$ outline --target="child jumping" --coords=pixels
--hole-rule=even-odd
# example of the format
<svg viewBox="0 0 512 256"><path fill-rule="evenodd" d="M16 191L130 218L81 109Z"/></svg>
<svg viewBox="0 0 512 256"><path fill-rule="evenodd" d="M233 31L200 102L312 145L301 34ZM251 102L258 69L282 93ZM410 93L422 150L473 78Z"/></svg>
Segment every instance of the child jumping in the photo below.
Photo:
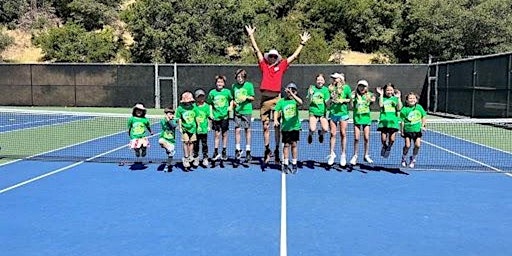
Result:
<svg viewBox="0 0 512 256"><path fill-rule="evenodd" d="M361 129L363 130L364 140L364 161L369 163L373 163L373 161L369 155L369 141L371 120L371 116L370 105L375 102L375 98L373 94L368 90L369 85L366 80L361 80L357 82L357 88L353 96L353 104L354 134L354 154L350 161L350 165L356 165L358 156L359 148L359 144Z"/></svg>
<svg viewBox="0 0 512 256"><path fill-rule="evenodd" d="M380 110L379 125L377 131L381 131L381 143L382 141L381 155L385 158L389 157L392 147L395 141L396 134L400 127L400 119L399 114L402 107L401 94L399 90L395 89L394 84L388 83L382 88L378 87L377 91L379 94L379 104Z"/></svg>
<svg viewBox="0 0 512 256"><path fill-rule="evenodd" d="M282 170L285 173L297 173L297 166L298 150L297 145L300 135L301 124L299 118L299 107L303 102L301 98L297 96L297 84L291 83L287 85L285 90L287 97L281 99L276 103L274 119L274 126L280 126L279 117L282 120L281 125L282 141L284 144ZM292 168L289 167L289 156L290 146L292 153Z"/></svg>
<svg viewBox="0 0 512 256"><path fill-rule="evenodd" d="M253 107L252 104L255 95L254 90L254 85L250 82L246 81L247 77L247 72L242 69L238 69L235 74L235 77L237 82L232 85L233 100L234 108L235 134L235 160L239 161L241 157L241 129L245 129L246 147L246 152L245 163L249 163L252 159L251 154L251 124Z"/></svg>
<svg viewBox="0 0 512 256"><path fill-rule="evenodd" d="M183 143L183 166L186 170L192 166L190 165L198 166L198 158L194 159L193 154L193 143L197 140L196 136L197 128L197 122L196 118L199 114L197 108L194 104L194 99L192 93L187 91L182 94L180 103L177 109L176 114L176 119L178 119L178 123L181 134L181 138Z"/></svg>
<svg viewBox="0 0 512 256"><path fill-rule="evenodd" d="M166 165L165 172L172 172L173 164L174 166L173 158L175 154L175 143L176 145L175 136L175 130L178 125L174 119L175 115L175 111L170 107L164 109L165 117L161 119L160 123L161 127L161 130L159 138L159 143L162 148L165 149L167 156L168 156Z"/></svg>
<svg viewBox="0 0 512 256"><path fill-rule="evenodd" d="M422 106L418 104L419 96L412 92L406 95L406 106L403 107L400 112L400 116L402 121L401 124L400 129L402 137L405 139L405 144L403 148L403 153L401 163L402 167L406 167L407 165L406 159L412 140L414 143L413 155L410 158L409 167L414 168L416 163L417 157L421 144L422 131L425 131L426 117L426 113Z"/></svg>
<svg viewBox="0 0 512 256"><path fill-rule="evenodd" d="M142 103L137 103L132 110L132 117L130 117L127 124L128 128L128 133L130 137L130 148L134 150L136 158L135 164L142 164L140 157L145 157L147 153L147 149L149 145L149 140L148 140L146 131L152 134L149 120L145 117L146 113L146 109Z"/></svg>
<svg viewBox="0 0 512 256"><path fill-rule="evenodd" d="M349 116L349 104L351 100L352 91L349 85L345 83L345 76L341 73L335 73L331 75L332 82L329 87L331 103L329 107L330 131L330 153L328 157L328 164L329 166L333 165L336 157L335 150L337 127L339 126L341 141L341 151L340 166L342 167L346 166L347 129Z"/></svg>
<svg viewBox="0 0 512 256"><path fill-rule="evenodd" d="M226 77L218 74L215 78L216 84L216 88L211 90L208 95L206 102L211 105L212 109L213 128L215 132L214 149L214 153L212 161L216 161L220 159L227 160L227 143L228 139L227 132L229 129L229 111L232 99L231 91L225 88L224 88L226 81ZM218 154L218 149L220 142L221 134L223 147L222 152L222 156Z"/></svg>
<svg viewBox="0 0 512 256"><path fill-rule="evenodd" d="M200 145L202 152L202 166L207 167L209 163L208 148L208 133L210 129L210 124L211 106L205 102L205 98L206 99L204 90L198 88L195 92L196 107L199 113L197 117L198 126L196 135L197 139L194 144L194 158L198 159L199 155Z"/></svg>
<svg viewBox="0 0 512 256"><path fill-rule="evenodd" d="M323 74L318 74L316 77L316 81L315 85L311 85L308 90L307 98L309 102L309 127L308 144L312 144L312 137L315 132L317 128L317 123L320 122L321 126L321 130L318 131L319 136L318 139L321 144L324 140L324 135L329 129L329 123L326 116L327 110L326 104L330 98L329 88L324 87L325 82L325 78Z"/></svg>

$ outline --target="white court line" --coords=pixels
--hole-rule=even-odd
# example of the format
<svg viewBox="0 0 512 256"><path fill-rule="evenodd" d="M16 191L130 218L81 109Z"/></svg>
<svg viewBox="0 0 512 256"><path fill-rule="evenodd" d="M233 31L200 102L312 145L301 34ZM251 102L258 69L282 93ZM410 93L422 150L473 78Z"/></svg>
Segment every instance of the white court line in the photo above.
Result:
<svg viewBox="0 0 512 256"><path fill-rule="evenodd" d="M128 145L124 145L108 151L97 155L87 159L83 161L78 162L61 168L30 179L16 184L7 188L0 190L0 194L4 193L17 188L36 181L55 174L65 171L82 164L86 162L91 161L102 156L106 155L126 147L128 147Z"/></svg>
<svg viewBox="0 0 512 256"><path fill-rule="evenodd" d="M87 121L92 119L93 118L88 118L86 119L82 119L72 120L64 122L61 122L53 124L42 125L38 126L28 127L20 129L17 129L5 131L0 132L0 134L8 133L13 132L21 131L25 130L34 129L51 126L61 125L64 124L68 124L73 122L82 121ZM56 120L58 119L53 119Z"/></svg>
<svg viewBox="0 0 512 256"><path fill-rule="evenodd" d="M16 126L27 125L27 124L40 123L52 121L64 119L68 119L73 117L71 116L67 117L63 117L47 119L37 121L33 121L21 123L10 124L6 125L0 125L0 128Z"/></svg>
<svg viewBox="0 0 512 256"><path fill-rule="evenodd" d="M286 186L286 174L283 172L281 172L281 220L280 225L281 223L280 230L280 256L287 256L287 209Z"/></svg>
<svg viewBox="0 0 512 256"><path fill-rule="evenodd" d="M5 163L0 164L0 167L18 162L20 161L29 159L46 154L52 153L57 151L62 150L76 146L87 143L97 140L106 138L112 136L118 135L119 134L127 132L125 131L121 131L123 132L119 132L102 136L101 137L97 137L84 141L70 145L44 152L40 153L30 156L20 159L13 160Z"/></svg>
<svg viewBox="0 0 512 256"><path fill-rule="evenodd" d="M451 135L438 131L431 130L427 130L427 132L431 132L440 134L445 136L450 137L454 139L462 140L462 141L466 142L480 146L494 150L511 155L512 155L512 152L509 152L498 148L492 147L487 145L472 141L459 137Z"/></svg>
<svg viewBox="0 0 512 256"><path fill-rule="evenodd" d="M512 177L512 174L487 164L479 161L475 159L469 157L450 150L445 148L426 141L424 140L421 141L429 145L447 152L473 162L481 165L488 168L493 170L499 173L502 173L510 177Z"/></svg>

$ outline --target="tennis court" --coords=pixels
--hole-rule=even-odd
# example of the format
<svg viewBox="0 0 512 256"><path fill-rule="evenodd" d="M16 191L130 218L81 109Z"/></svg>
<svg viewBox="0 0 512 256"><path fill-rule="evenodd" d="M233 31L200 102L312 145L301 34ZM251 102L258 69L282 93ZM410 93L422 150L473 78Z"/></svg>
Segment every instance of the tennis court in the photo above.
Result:
<svg viewBox="0 0 512 256"><path fill-rule="evenodd" d="M148 158L144 166L133 166L133 153L127 148L126 116L116 114L64 113L57 111L34 112L21 110L0 112L1 165L0 170L0 239L3 243L1 255L306 255L508 255L512 248L512 214L512 198L508 196L512 189L512 131L504 121L488 122L431 120L428 124L416 169L399 167L403 140L398 138L389 159L380 158L380 142L376 127L372 127L370 151L375 164L362 164L349 168L324 168L329 142L306 144L307 123L303 123L299 153L299 171L296 175L282 174L274 164L262 169L259 157L263 154L262 127L258 121L254 121L252 151L255 159L251 164L234 167L230 160L221 167L196 169L186 173L179 167L170 173L161 172L166 153L157 145L158 136L151 137ZM348 155L352 154L353 132L348 132ZM158 116L152 116L153 130L158 133ZM233 157L234 143L229 143L228 156ZM213 150L213 133L209 135L210 155ZM229 131L230 142L234 140L234 131ZM180 160L182 151L178 149L176 158Z"/></svg>

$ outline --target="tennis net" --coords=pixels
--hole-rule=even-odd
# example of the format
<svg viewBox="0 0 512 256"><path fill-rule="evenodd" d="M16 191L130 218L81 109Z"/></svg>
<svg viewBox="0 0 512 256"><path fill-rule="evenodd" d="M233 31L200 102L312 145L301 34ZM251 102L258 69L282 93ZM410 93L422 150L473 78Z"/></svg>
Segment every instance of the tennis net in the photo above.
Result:
<svg viewBox="0 0 512 256"><path fill-rule="evenodd" d="M131 114L95 113L16 109L0 108L0 164L18 160L57 161L77 161L118 163L135 161L135 156L128 146L129 140L127 129L127 121ZM512 172L512 119L429 119L427 123L428 128L423 134L422 143L415 170L447 170L494 172ZM401 168L400 163L404 141L398 134L390 156L386 159L380 156L381 144L376 122L371 125L370 146L370 154L374 162L372 165L363 162L363 140L360 141L359 164L355 167L368 166L375 168ZM299 161L305 165L312 164L315 168L326 164L329 153L329 134L325 134L325 142L319 143L316 132L312 144L307 143L309 124L303 121L299 145ZM160 131L159 120L164 117L160 115L148 115L154 135L150 137L150 145L145 162L161 163L166 161L165 151L158 145L158 135ZM256 157L252 164L259 164L264 151L262 122L254 121L252 125L252 155ZM353 154L353 144L354 138L353 125L349 124L347 131L347 162ZM233 158L235 149L233 123L230 123L228 153L229 158ZM182 154L179 131L177 132L176 159L180 161ZM340 161L340 140L338 131L335 151L337 155L336 164ZM211 158L213 151L213 139L214 135L212 130L209 134L209 153ZM242 149L245 149L245 140L242 132ZM270 144L274 149L274 140ZM271 130L272 139L275 131ZM410 148L409 155L413 154Z"/></svg>

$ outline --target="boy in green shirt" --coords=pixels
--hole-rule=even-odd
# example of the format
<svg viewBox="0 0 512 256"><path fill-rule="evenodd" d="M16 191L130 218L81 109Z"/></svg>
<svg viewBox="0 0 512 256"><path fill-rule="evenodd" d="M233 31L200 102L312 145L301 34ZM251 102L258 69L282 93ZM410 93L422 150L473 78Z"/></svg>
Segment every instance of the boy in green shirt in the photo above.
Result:
<svg viewBox="0 0 512 256"><path fill-rule="evenodd" d="M351 102L352 92L350 86L345 83L345 77L343 73L335 73L330 76L333 81L329 86L330 97L331 101L329 109L330 129L330 152L327 163L329 166L333 165L336 157L335 150L334 150L336 142L337 128L339 126L341 141L341 149L340 166L345 168L346 164L347 131L349 116L349 103Z"/></svg>
<svg viewBox="0 0 512 256"><path fill-rule="evenodd" d="M297 84L291 83L287 85L285 90L287 97L281 99L276 103L274 119L274 125L277 127L281 125L282 142L284 143L282 170L285 174L289 172L293 173L297 173L297 166L298 150L297 146L300 136L301 123L299 117L299 107L303 102L301 98L297 96ZM292 169L289 168L289 156L290 146L292 151ZM281 123L279 120L281 117Z"/></svg>
<svg viewBox="0 0 512 256"><path fill-rule="evenodd" d="M194 144L194 158L198 159L200 145L201 145L203 157L202 162L203 167L207 167L209 163L208 154L208 133L210 129L211 106L205 102L205 93L201 88L195 91L196 106L199 113L197 117L198 127L196 135L197 139Z"/></svg>
<svg viewBox="0 0 512 256"><path fill-rule="evenodd" d="M381 140L382 144L381 155L385 158L389 157L391 150L392 146L395 142L396 132L398 132L400 123L399 113L402 107L401 94L399 90L395 90L394 84L388 83L382 88L377 88L377 92L380 94L379 99L380 114L379 119L379 123L377 131L381 131Z"/></svg>
<svg viewBox="0 0 512 256"><path fill-rule="evenodd" d="M139 164L143 162L141 162L140 157L145 157L147 153L147 147L149 146L149 142L146 131L147 131L151 134L154 134L151 130L149 120L145 117L146 113L146 109L142 103L137 103L133 108L132 113L132 117L130 117L127 124L128 128L128 133L130 137L130 147L135 151L135 155L137 159L135 163Z"/></svg>
<svg viewBox="0 0 512 256"><path fill-rule="evenodd" d="M208 95L206 102L211 105L212 109L213 129L215 131L214 150L214 154L212 160L213 162L221 158L218 152L218 146L219 148L221 133L223 146L222 155L222 160L227 160L227 140L228 142L227 132L229 129L229 113L230 105L232 100L232 96L230 90L224 88L226 81L226 77L222 75L215 76L216 88L211 90Z"/></svg>
<svg viewBox="0 0 512 256"><path fill-rule="evenodd" d="M406 158L410 147L411 147L411 141L414 141L414 145L413 154L410 158L409 168L414 168L421 144L422 131L425 131L426 117L426 113L422 106L418 104L419 96L412 92L406 95L406 106L403 107L400 112L400 116L402 121L400 127L401 134L405 141L401 163L403 167L407 166Z"/></svg>
<svg viewBox="0 0 512 256"><path fill-rule="evenodd" d="M182 159L183 163L183 167L186 169L190 168L191 164L195 166L199 165L198 159L194 159L193 154L193 143L197 140L196 136L197 128L197 122L196 118L199 114L197 108L194 104L194 99L192 93L187 91L182 94L180 103L176 111L176 119L178 119L178 123L181 134L181 138L183 143L184 158Z"/></svg>
<svg viewBox="0 0 512 256"><path fill-rule="evenodd" d="M254 90L254 85L250 82L246 81L247 77L247 72L242 69L238 69L235 74L237 82L232 85L232 89L234 110L235 132L235 160L240 160L241 156L241 129L245 129L246 147L246 154L245 163L249 163L252 159L251 154L251 124L253 107L252 104L255 95Z"/></svg>
<svg viewBox="0 0 512 256"><path fill-rule="evenodd" d="M165 117L160 120L161 130L160 135L158 140L161 147L164 148L168 157L167 162L166 168L163 170L166 172L172 172L173 164L173 158L175 154L175 130L177 126L176 120L174 119L175 111L170 107L164 109Z"/></svg>
<svg viewBox="0 0 512 256"><path fill-rule="evenodd" d="M370 105L375 102L375 98L373 94L368 90L369 85L366 80L361 80L357 82L357 87L356 91L353 95L352 101L354 110L353 109L354 129L354 154L350 161L350 165L356 165L358 156L359 148L359 141L360 137L361 129L363 129L364 141L364 161L365 161L371 164L373 161L369 155L369 146L370 126L372 121L371 116Z"/></svg>
<svg viewBox="0 0 512 256"><path fill-rule="evenodd" d="M312 137L317 127L317 122L320 121L321 127L323 129L318 131L319 137L319 142L323 143L324 138L324 134L329 130L329 124L326 117L327 109L326 103L329 101L330 95L328 87L324 87L325 79L323 74L318 74L316 77L316 84L309 87L307 97L309 101L309 127L308 144L312 144Z"/></svg>

